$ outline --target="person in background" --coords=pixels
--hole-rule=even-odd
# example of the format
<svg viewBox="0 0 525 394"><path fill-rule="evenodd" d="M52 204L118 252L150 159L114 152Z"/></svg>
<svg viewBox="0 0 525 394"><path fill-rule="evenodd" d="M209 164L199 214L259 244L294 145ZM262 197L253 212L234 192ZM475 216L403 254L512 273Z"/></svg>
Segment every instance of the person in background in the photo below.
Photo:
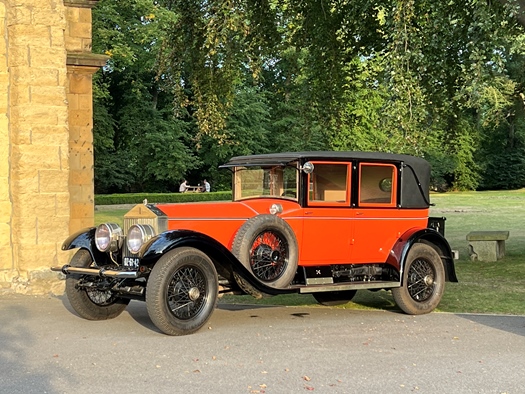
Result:
<svg viewBox="0 0 525 394"><path fill-rule="evenodd" d="M187 191L188 185L186 179L184 179L182 183L181 183L179 188L179 192L183 193Z"/></svg>
<svg viewBox="0 0 525 394"><path fill-rule="evenodd" d="M210 192L211 188L210 183L205 179L203 180L204 188L204 192Z"/></svg>

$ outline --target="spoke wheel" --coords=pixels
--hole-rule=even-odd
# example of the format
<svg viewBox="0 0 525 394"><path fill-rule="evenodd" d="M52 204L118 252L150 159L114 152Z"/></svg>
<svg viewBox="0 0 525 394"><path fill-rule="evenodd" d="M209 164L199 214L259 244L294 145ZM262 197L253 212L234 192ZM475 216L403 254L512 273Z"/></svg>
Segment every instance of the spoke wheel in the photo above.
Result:
<svg viewBox="0 0 525 394"><path fill-rule="evenodd" d="M169 335L184 335L193 333L202 327L209 319L217 303L218 289L218 278L214 265L207 255L196 248L177 248L163 256L155 265L148 280L146 296L147 310L152 321L161 331Z"/></svg>
<svg viewBox="0 0 525 394"><path fill-rule="evenodd" d="M289 245L283 235L275 231L263 231L254 239L250 252L250 267L256 278L264 282L271 282L276 280L282 276L287 265Z"/></svg>
<svg viewBox="0 0 525 394"><path fill-rule="evenodd" d="M130 302L129 299L118 297L115 293L108 289L107 279L98 277L74 274L68 274L66 280L66 294L72 307L79 316L88 320L102 320L114 318L121 314ZM90 253L86 250L81 249L76 252L70 263L71 266L85 268L92 266L93 262Z"/></svg>
<svg viewBox="0 0 525 394"><path fill-rule="evenodd" d="M276 288L284 288L288 286L295 276L298 265L298 245L292 228L282 219L275 215L266 214L256 216L245 222L236 234L232 247L232 252L249 272L258 280L268 286ZM234 271L234 277L241 288L247 293L257 298L261 298L264 294L258 290L240 275Z"/></svg>
<svg viewBox="0 0 525 394"><path fill-rule="evenodd" d="M445 276L443 264L439 254L429 245L422 243L416 243L410 250L408 254L403 275L403 282L401 287L392 289L392 294L397 305L406 313L414 315L428 313L435 309L443 296Z"/></svg>
<svg viewBox="0 0 525 394"><path fill-rule="evenodd" d="M319 304L327 306L335 306L344 304L352 300L358 290L348 290L346 291L322 292L316 292L312 294L315 299Z"/></svg>

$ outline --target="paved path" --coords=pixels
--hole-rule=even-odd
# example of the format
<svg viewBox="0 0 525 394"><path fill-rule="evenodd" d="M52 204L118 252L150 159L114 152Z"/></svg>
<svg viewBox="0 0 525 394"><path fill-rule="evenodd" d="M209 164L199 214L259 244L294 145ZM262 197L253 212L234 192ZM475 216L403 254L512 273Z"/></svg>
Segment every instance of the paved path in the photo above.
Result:
<svg viewBox="0 0 525 394"><path fill-rule="evenodd" d="M21 296L3 296L0 301L0 393L303 393L307 392L326 393L525 393L525 316L460 315L436 313L415 317L392 312L345 310L322 307L285 307L219 306L206 328L191 336L171 337L159 333L149 320L144 303L134 301L121 316L111 321L93 322L83 320L72 313L68 303L60 298Z"/></svg>

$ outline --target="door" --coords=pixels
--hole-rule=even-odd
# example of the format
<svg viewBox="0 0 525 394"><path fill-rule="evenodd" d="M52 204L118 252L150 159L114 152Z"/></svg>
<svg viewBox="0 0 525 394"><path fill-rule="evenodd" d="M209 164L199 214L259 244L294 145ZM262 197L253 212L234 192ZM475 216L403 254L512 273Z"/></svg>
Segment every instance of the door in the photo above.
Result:
<svg viewBox="0 0 525 394"><path fill-rule="evenodd" d="M308 176L309 191L307 201L307 205L303 210L303 232L300 259L302 265L317 265L344 264L350 261L353 237L353 211L350 204L351 163L338 163L314 162L314 171Z"/></svg>

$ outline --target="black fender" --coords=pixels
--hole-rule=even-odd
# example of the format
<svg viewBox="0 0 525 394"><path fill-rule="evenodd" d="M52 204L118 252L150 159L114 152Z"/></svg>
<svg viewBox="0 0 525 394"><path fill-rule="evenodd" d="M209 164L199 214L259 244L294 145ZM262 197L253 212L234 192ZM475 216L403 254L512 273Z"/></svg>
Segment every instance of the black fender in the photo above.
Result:
<svg viewBox="0 0 525 394"><path fill-rule="evenodd" d="M401 274L404 268L409 250L416 242L425 242L434 248L441 257L444 266L446 282L458 282L458 280L455 272L454 257L450 246L447 240L436 230L430 228L420 229L416 228L407 231L399 238L396 244L392 249L388 259L387 258L387 263L396 267Z"/></svg>
<svg viewBox="0 0 525 394"><path fill-rule="evenodd" d="M230 250L213 238L205 234L190 230L170 230L162 233L154 237L143 247L139 253L140 264L149 268L153 267L161 257L172 250L181 247L192 247L200 250L211 258L219 274L226 271L230 277L234 271L254 287L262 292L272 295L296 293L297 289L278 289L270 287L258 281L230 251Z"/></svg>
<svg viewBox="0 0 525 394"><path fill-rule="evenodd" d="M107 254L99 251L96 247L95 240L95 235L96 227L91 227L78 231L71 235L63 242L62 246L62 250L69 250L78 248L87 250L90 254L93 260L98 266L102 266L108 264L109 258Z"/></svg>

